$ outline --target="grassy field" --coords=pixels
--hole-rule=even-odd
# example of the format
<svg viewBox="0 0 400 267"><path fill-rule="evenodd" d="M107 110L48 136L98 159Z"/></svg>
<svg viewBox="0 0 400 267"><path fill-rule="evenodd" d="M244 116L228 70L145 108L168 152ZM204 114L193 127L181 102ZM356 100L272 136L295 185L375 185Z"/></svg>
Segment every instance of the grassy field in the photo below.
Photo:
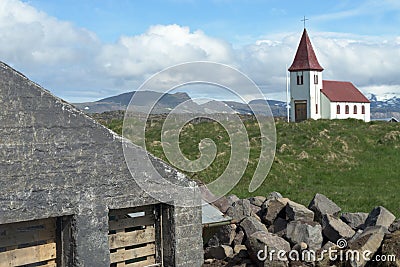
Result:
<svg viewBox="0 0 400 267"><path fill-rule="evenodd" d="M354 212L359 211L368 212L375 206L382 205L389 209L399 218L400 214L400 123L371 122L367 123L355 120L329 120L307 121L300 123L287 123L281 120L276 121L277 140L276 155L271 170L261 187L256 192L250 193L246 190L256 167L259 154L260 138L257 122L252 119L244 120L251 146L250 159L247 169L239 184L231 192L242 198L257 195L265 195L272 191L278 191L286 197L303 204L307 206L316 192L326 195L339 205L345 211ZM208 182L218 177L224 170L228 163L230 154L229 138L221 126L214 122L203 122L198 124L188 124L180 134L181 150L190 159L196 159L199 155L198 145L200 140L204 138L211 138L216 143L218 150L216 159L210 167L203 171L196 173L186 173L193 179ZM148 150L155 155L165 160L160 140L161 118L150 123L146 130L146 145ZM112 120L104 124L120 134L122 130L122 120Z"/></svg>

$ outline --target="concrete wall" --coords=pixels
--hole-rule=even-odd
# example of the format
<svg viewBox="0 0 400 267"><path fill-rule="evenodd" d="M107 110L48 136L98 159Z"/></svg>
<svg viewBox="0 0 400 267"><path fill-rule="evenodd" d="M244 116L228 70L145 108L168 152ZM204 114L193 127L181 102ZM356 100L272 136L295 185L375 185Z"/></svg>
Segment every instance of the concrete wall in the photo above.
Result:
<svg viewBox="0 0 400 267"><path fill-rule="evenodd" d="M153 193L174 199L180 197L181 192L171 191L154 181L160 174L172 182L188 186L188 179L177 179L178 172L160 160L150 156L155 164L147 164L143 159L149 156L147 152L129 142L124 141L118 136L60 99L54 96L5 64L0 62L0 147L0 224L54 217L70 216L72 222L69 266L109 266L108 229L108 209L118 209L159 203L136 184L138 179L152 184ZM171 265L165 266L201 266L202 260L201 215L198 208L177 208L168 209L173 223L167 224L173 231L166 238L166 246L174 252L170 259ZM122 145L129 149L135 167L132 174L128 170L123 153ZM187 197L199 196L194 188L193 196L182 196Z"/></svg>

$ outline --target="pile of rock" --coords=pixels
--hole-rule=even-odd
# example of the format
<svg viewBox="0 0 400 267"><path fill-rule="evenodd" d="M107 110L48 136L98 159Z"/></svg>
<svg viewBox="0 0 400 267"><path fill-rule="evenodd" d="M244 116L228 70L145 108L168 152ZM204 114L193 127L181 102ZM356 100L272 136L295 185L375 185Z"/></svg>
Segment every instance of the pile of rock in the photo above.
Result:
<svg viewBox="0 0 400 267"><path fill-rule="evenodd" d="M302 205L283 197L279 193L275 192L266 197L259 196L246 199L240 199L235 196L224 197L213 203L222 212L232 218L232 224L220 227L215 235L205 244L205 261L204 266L358 266L400 266L400 221L395 221L395 216L383 207L376 207L369 213L341 213L341 208L325 196L320 194L315 195L308 207ZM382 260L378 264L377 260Z"/></svg>

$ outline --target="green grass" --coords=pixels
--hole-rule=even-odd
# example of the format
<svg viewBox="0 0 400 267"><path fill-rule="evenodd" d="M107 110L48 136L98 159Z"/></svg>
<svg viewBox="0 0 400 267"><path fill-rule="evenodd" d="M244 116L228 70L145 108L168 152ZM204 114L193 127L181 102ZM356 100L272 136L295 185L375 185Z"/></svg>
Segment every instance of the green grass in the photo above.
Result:
<svg viewBox="0 0 400 267"><path fill-rule="evenodd" d="M255 169L260 151L260 136L257 123L254 119L244 121L248 134L251 146L249 163L240 183L230 192L242 198L257 195L266 195L270 192L277 191L297 202L308 205L315 193L322 193L338 204L344 211L353 212L359 211L368 213L373 207L381 205L391 210L398 218L400 215L400 123L375 122L367 123L355 120L321 120L315 121L311 120L300 123L287 123L280 120L276 121L277 140L276 153L271 170L261 187L255 192L249 193L247 189ZM200 140L207 138L213 139L217 147L217 156L213 163L205 170L195 173L186 173L190 178L208 183L217 178L224 170L229 162L230 148L228 135L221 126L214 122L202 122L204 123L186 125L184 129L180 134L180 147L185 156L192 160L197 159L200 155L198 147ZM166 160L161 144L160 133L163 120L153 120L146 129L146 149L156 156ZM122 126L122 120L112 120L106 126L121 134Z"/></svg>

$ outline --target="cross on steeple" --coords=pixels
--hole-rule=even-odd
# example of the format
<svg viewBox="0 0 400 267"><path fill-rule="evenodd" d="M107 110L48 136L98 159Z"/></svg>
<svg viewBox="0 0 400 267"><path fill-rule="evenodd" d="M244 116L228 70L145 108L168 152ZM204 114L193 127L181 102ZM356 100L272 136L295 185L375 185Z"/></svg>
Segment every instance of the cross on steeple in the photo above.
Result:
<svg viewBox="0 0 400 267"><path fill-rule="evenodd" d="M304 24L304 28L306 28L306 21L308 20L310 19L308 19L304 16L305 17L301 20Z"/></svg>

